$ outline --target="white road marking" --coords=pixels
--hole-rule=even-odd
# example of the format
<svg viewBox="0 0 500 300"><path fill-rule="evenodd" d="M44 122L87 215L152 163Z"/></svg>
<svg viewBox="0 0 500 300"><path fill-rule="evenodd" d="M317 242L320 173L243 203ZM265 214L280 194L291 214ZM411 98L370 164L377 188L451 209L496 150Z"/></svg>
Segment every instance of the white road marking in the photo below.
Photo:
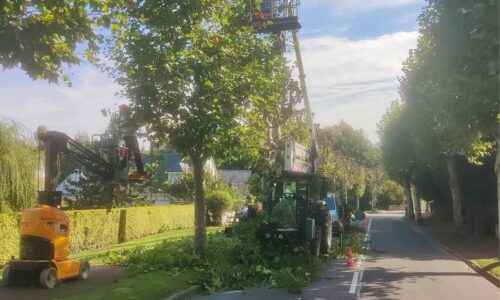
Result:
<svg viewBox="0 0 500 300"><path fill-rule="evenodd" d="M359 282L356 294L357 299L358 298L360 297L361 285L362 280L363 276L363 271L361 271L359 278Z"/></svg>
<svg viewBox="0 0 500 300"><path fill-rule="evenodd" d="M359 275L360 273L356 271L355 273L354 271L353 279L352 279L349 291L350 294L354 294L356 291L358 284Z"/></svg>
<svg viewBox="0 0 500 300"><path fill-rule="evenodd" d="M360 295L361 287L361 283L363 275L363 269L359 272L357 271L353 273L353 277L351 283L349 291L350 294L355 294L355 292L357 297L361 296ZM369 241L370 237L370 230L371 228L372 218L370 218L364 240L365 244ZM365 255L361 255L358 259L357 263L357 267L361 268L364 263L365 259Z"/></svg>

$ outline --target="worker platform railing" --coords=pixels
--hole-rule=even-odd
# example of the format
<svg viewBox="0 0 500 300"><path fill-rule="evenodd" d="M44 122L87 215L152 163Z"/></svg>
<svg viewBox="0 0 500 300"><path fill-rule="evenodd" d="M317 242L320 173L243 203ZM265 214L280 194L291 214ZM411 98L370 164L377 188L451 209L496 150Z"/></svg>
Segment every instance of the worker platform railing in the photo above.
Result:
<svg viewBox="0 0 500 300"><path fill-rule="evenodd" d="M297 30L301 28L298 18L298 5L300 5L300 0L250 0L250 9L251 23L258 32L262 32L279 33L283 31L293 30Z"/></svg>

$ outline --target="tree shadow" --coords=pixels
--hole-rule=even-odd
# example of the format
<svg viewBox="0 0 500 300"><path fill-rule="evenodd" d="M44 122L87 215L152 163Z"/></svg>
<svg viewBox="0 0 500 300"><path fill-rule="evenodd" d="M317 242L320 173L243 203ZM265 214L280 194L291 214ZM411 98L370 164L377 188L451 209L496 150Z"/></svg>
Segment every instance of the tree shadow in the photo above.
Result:
<svg viewBox="0 0 500 300"><path fill-rule="evenodd" d="M401 299L398 293L398 290L402 290L401 283L410 284L416 283L417 279L421 278L425 278L429 280L436 281L436 277L461 277L466 276L473 277L477 277L477 274L469 272L433 272L429 271L417 272L406 272L396 269L389 269L378 267L366 269L363 276L363 282L362 293L363 297L378 299Z"/></svg>

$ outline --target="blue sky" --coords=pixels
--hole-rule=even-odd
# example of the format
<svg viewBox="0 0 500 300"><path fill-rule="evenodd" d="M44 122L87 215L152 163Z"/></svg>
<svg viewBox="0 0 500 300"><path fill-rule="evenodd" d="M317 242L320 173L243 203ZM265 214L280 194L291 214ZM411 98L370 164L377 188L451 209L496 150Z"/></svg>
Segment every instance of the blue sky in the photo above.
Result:
<svg viewBox="0 0 500 300"><path fill-rule="evenodd" d="M377 141L376 125L383 113L392 101L397 99L397 76L401 75L401 63L406 57L410 48L416 45L418 27L417 17L425 3L423 0L302 0L299 15L303 27L300 32L300 38L307 83L312 109L315 114L315 121L323 126L333 125L343 119L355 127L363 129L371 140ZM0 118L9 118L22 123L34 131L38 125L44 125L51 129L65 132L72 136L81 130L91 134L103 132L108 120L100 114L100 109L105 108L115 109L117 105L127 101L114 95L121 88L90 64L83 64L70 70L73 86L55 85L40 81L32 81L20 70L0 70Z"/></svg>

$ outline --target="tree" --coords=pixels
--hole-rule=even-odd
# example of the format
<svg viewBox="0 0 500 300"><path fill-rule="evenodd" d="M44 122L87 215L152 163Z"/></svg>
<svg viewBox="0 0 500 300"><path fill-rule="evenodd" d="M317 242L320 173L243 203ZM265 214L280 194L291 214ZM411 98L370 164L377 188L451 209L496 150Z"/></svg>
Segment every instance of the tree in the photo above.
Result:
<svg viewBox="0 0 500 300"><path fill-rule="evenodd" d="M108 19L103 18L103 14L115 1L107 1L90 0L80 1L72 0L50 1L45 0L39 1L28 1L16 0L14 1L2 1L0 8L0 64L5 68L10 69L18 66L23 70L33 79L45 79L51 82L58 82L61 78L66 81L70 80L63 72L64 66L70 66L80 63L82 55L77 54L77 48L83 48L87 59L94 60L94 56L98 50L99 35L93 30L99 25L109 25Z"/></svg>
<svg viewBox="0 0 500 300"><path fill-rule="evenodd" d="M337 190L342 190L344 201L348 201L350 192L352 198L356 200L355 206L359 209L359 198L365 194L367 187L371 189L375 186L372 175L380 160L377 147L371 143L361 130L355 130L350 125L343 121L338 124L330 127L322 128L317 132L321 156L321 164L320 173L331 180ZM378 191L372 191L375 198Z"/></svg>
<svg viewBox="0 0 500 300"><path fill-rule="evenodd" d="M404 202L401 200L405 197L404 193L404 189L397 182L390 180L384 180L378 197L377 208L384 209L389 209L389 205L400 205Z"/></svg>
<svg viewBox="0 0 500 300"><path fill-rule="evenodd" d="M17 211L31 206L36 203L37 199L38 178L37 177L39 162L39 157L34 137L26 128L19 124L12 121L2 120L0 124L0 213L8 212L11 210Z"/></svg>
<svg viewBox="0 0 500 300"><path fill-rule="evenodd" d="M136 113L148 122L155 139L168 139L171 146L177 150L188 155L192 159L195 185L195 252L200 255L204 252L206 241L205 196L203 167L210 155L231 156L241 144L241 138L248 129L246 125L255 102L269 100L262 97L261 89L265 90L269 79L283 70L284 59L274 44L274 40L265 36L255 36L246 24L248 10L246 1L191 1L155 3L144 2L126 7L127 22L122 32L117 35L110 51L117 64L113 74L124 87L124 91L133 102Z"/></svg>
<svg viewBox="0 0 500 300"><path fill-rule="evenodd" d="M411 189L411 180L413 172L416 166L416 158L408 122L407 111L399 102L393 102L384 115L378 125L378 134L380 139L381 151L382 153L381 158L384 169L388 176L395 181L400 183L404 187L406 198L406 216L413 220L415 217L413 206L413 199Z"/></svg>
<svg viewBox="0 0 500 300"><path fill-rule="evenodd" d="M457 156L465 156L473 163L481 163L481 159L491 154L494 142L498 142L498 129L495 118L498 114L498 22L494 21L498 19L498 1L492 0L477 2L442 0L428 0L429 4L419 18L421 36L418 41L417 49L411 52L403 68L404 76L401 84L402 98L410 112L408 119L412 125L412 131L416 153L424 162L431 163L436 158L445 160L449 175L449 185L452 196L454 223L457 229L461 232L463 223L462 206L463 202L459 176L457 170Z"/></svg>

